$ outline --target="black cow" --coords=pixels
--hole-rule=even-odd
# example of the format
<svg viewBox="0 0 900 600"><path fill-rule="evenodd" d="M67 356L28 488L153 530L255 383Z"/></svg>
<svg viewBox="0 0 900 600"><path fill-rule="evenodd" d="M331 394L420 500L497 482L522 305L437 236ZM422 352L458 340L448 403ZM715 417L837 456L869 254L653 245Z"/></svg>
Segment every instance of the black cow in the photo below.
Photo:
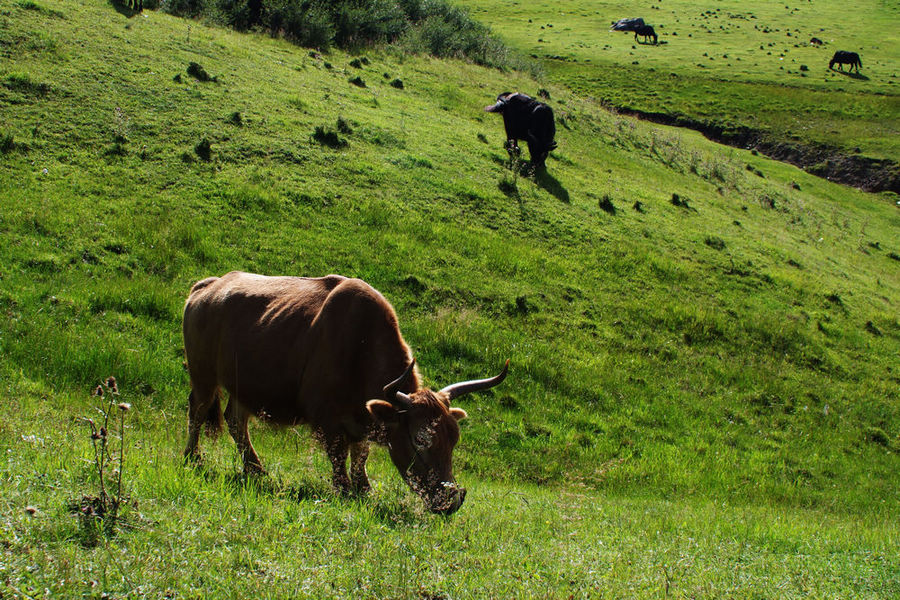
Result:
<svg viewBox="0 0 900 600"><path fill-rule="evenodd" d="M856 67L857 74L861 66L861 60L858 54L859 53L840 50L835 52L835 53L829 64L829 69L833 69L834 64L838 63L839 70L843 71L843 64L850 64L849 72L850 70L852 73L854 67Z"/></svg>
<svg viewBox="0 0 900 600"><path fill-rule="evenodd" d="M816 37L812 37L810 40L809 44L815 46L820 46L824 43L823 42L822 40Z"/></svg>
<svg viewBox="0 0 900 600"><path fill-rule="evenodd" d="M507 139L505 146L511 157L517 157L520 151L516 140L523 140L527 142L532 165L537 169L543 169L549 152L556 148L555 135L555 123L552 109L547 105L521 93L505 92L498 95L496 103L484 109L488 112L502 113Z"/></svg>
<svg viewBox="0 0 900 600"><path fill-rule="evenodd" d="M658 38L653 27L649 25L642 25L634 30L635 32L635 36L634 38L636 42L639 35L644 38L645 44L651 36L653 39L653 44L658 44Z"/></svg>

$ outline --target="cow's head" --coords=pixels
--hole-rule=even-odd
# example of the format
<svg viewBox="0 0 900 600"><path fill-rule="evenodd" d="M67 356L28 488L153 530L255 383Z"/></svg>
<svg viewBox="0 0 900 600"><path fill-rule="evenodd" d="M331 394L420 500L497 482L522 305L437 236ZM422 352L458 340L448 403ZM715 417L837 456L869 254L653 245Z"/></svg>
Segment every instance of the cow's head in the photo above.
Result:
<svg viewBox="0 0 900 600"><path fill-rule="evenodd" d="M516 93L510 92L504 92L498 95L496 103L490 106L485 107L485 112L492 112L501 113L505 110L506 105L512 96L516 95Z"/></svg>
<svg viewBox="0 0 900 600"><path fill-rule="evenodd" d="M367 402L367 409L374 419L383 426L391 459L407 483L425 502L432 512L449 515L460 509L467 491L456 484L452 471L452 451L459 439L460 433L458 422L467 416L465 411L457 407L451 407L451 401L464 394L493 387L503 381L507 373L509 360L500 374L490 379L466 381L448 386L437 392L425 388L406 395L399 390L413 371L414 360L409 366L406 372L397 379L384 387L384 398Z"/></svg>

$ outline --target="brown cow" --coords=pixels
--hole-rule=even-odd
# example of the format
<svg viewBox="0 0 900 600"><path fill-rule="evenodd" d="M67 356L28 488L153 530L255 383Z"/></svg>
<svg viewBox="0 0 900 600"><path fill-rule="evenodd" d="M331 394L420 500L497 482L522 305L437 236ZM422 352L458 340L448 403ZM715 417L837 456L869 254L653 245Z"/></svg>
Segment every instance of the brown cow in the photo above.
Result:
<svg viewBox="0 0 900 600"><path fill-rule="evenodd" d="M183 327L185 351L192 390L189 397L189 431L185 457L199 458L199 433L204 424L213 432L223 425L218 391L224 387L229 396L224 418L241 454L246 474L264 470L249 438L247 426L252 414L277 425L309 424L324 446L333 466L333 485L341 493L365 493L370 489L365 467L369 440L387 446L392 461L408 485L422 497L432 512L449 514L461 507L467 490L457 486L452 473L451 453L460 436L458 423L467 413L449 403L459 395L496 386L507 376L508 360L501 373L493 378L456 383L437 392L420 387L420 379L409 349L400 332L395 312L384 297L364 281L334 275L320 278L278 277L232 272L220 278L212 277L195 283L185 304ZM346 473L348 453L350 457L350 476Z"/></svg>

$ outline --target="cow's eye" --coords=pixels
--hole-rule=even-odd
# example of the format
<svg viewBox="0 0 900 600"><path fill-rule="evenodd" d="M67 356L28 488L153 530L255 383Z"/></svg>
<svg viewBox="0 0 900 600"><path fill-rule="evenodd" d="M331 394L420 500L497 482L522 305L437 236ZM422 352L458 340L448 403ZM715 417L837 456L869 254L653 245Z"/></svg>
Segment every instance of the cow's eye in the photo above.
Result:
<svg viewBox="0 0 900 600"><path fill-rule="evenodd" d="M423 450L431 446L434 437L432 428L421 428L416 434L414 438L414 443L417 449Z"/></svg>

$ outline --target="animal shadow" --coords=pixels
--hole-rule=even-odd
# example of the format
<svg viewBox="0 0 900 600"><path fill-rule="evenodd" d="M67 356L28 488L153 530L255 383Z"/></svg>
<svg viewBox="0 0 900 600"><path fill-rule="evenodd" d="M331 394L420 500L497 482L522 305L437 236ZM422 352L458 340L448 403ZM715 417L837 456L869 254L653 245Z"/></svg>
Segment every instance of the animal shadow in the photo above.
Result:
<svg viewBox="0 0 900 600"><path fill-rule="evenodd" d="M141 13L141 11L128 6L124 0L109 0L109 4L119 13L127 18L131 18Z"/></svg>
<svg viewBox="0 0 900 600"><path fill-rule="evenodd" d="M832 70L835 72L843 75L850 78L862 81L869 81L870 78L858 72L845 71L839 70Z"/></svg>
<svg viewBox="0 0 900 600"><path fill-rule="evenodd" d="M544 169L538 169L534 175L534 180L537 185L555 197L562 202L566 203L570 203L570 197L569 193L558 180Z"/></svg>

